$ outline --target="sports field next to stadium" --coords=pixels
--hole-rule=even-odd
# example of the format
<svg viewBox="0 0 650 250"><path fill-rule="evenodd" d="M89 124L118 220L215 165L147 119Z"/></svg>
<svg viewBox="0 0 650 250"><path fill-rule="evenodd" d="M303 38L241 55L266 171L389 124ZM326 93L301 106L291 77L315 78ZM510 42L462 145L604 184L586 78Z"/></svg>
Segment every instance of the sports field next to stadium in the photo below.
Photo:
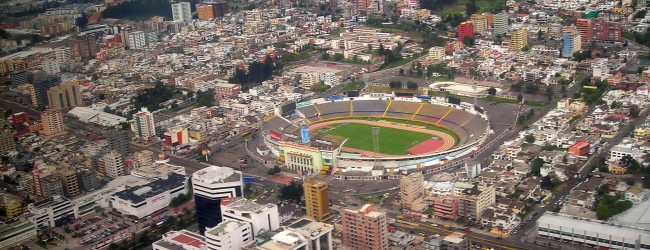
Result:
<svg viewBox="0 0 650 250"><path fill-rule="evenodd" d="M385 127L380 127L379 140L379 153L394 155L402 155L407 154L408 149L422 142L432 138L432 135L428 134L391 128ZM346 123L333 125L332 128L326 128L318 131L330 135L346 138L349 138L345 143L345 147L354 148L369 151L374 151L372 135L372 127L377 127L372 125L357 123Z"/></svg>

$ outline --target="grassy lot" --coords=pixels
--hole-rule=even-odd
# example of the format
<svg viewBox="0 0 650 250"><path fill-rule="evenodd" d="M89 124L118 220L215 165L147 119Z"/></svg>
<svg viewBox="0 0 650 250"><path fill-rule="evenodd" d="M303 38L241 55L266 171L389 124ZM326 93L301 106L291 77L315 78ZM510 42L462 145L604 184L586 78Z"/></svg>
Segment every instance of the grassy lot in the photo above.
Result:
<svg viewBox="0 0 650 250"><path fill-rule="evenodd" d="M397 89L398 88L394 89L389 87L375 86L370 86L368 89L369 91L374 93L378 92L383 93L392 93L393 91L401 93L409 93L418 94L421 92L418 90L413 90L405 88Z"/></svg>
<svg viewBox="0 0 650 250"><path fill-rule="evenodd" d="M466 4L469 3L469 0L458 0L456 4L446 6L442 8L442 10L434 12L434 13L444 17L447 15L464 14L466 10ZM477 3L480 8L479 13L486 12L496 8L501 5L505 4L506 0L478 0Z"/></svg>
<svg viewBox="0 0 650 250"><path fill-rule="evenodd" d="M447 76L440 76L436 77L432 77L431 79L437 82L442 82L451 81L451 79Z"/></svg>
<svg viewBox="0 0 650 250"><path fill-rule="evenodd" d="M385 69L393 68L401 66L406 64L420 57L416 56L412 56L407 58L402 58L387 65L380 67L380 70Z"/></svg>
<svg viewBox="0 0 650 250"><path fill-rule="evenodd" d="M396 155L402 155L407 154L406 150L422 142L431 138L432 136L428 134L397 129L384 127L381 127L379 137L379 153L382 153ZM330 135L348 138L348 140L344 145L348 147L363 150L374 151L373 145L371 128L375 126L364 124L350 123L348 124L338 124L337 127L331 130L325 130L317 131Z"/></svg>
<svg viewBox="0 0 650 250"><path fill-rule="evenodd" d="M365 87L365 83L362 81L357 81L359 82L354 82L349 84L344 88L340 91L343 92L345 92L355 90L357 89L357 87L361 89Z"/></svg>

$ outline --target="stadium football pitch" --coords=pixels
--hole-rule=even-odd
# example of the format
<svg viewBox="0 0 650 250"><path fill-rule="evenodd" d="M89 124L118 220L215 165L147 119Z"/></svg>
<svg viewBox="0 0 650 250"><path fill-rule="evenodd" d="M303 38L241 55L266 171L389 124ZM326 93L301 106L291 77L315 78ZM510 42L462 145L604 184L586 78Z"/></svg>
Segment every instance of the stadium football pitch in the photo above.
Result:
<svg viewBox="0 0 650 250"><path fill-rule="evenodd" d="M406 155L408 149L422 142L432 138L434 135L422 133L385 127L380 127L379 138L379 153L394 155ZM372 134L372 128L377 126L357 123L335 124L331 128L319 129L317 133L323 133L329 135L336 136L349 139L344 144L345 147L374 152Z"/></svg>

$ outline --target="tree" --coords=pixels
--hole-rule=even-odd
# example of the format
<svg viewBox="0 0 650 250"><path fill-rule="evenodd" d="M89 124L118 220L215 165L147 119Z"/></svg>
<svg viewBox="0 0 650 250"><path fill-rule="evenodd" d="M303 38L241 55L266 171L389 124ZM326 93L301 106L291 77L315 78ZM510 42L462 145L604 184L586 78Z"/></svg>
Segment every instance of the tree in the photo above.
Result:
<svg viewBox="0 0 650 250"><path fill-rule="evenodd" d="M470 0L466 5L466 16L469 17L473 14L478 12L479 11L479 7L476 0Z"/></svg>
<svg viewBox="0 0 650 250"><path fill-rule="evenodd" d="M497 91L494 87L490 87L487 91L489 95L493 96L496 95Z"/></svg>
<svg viewBox="0 0 650 250"><path fill-rule="evenodd" d="M596 206L596 214L597 218L601 220L605 220L609 218L610 216L609 209L607 205L602 203Z"/></svg>
<svg viewBox="0 0 650 250"><path fill-rule="evenodd" d="M417 83L412 81L408 81L407 84L407 88L410 90L417 90L419 86L418 85Z"/></svg>
<svg viewBox="0 0 650 250"><path fill-rule="evenodd" d="M343 61L344 59L344 55L340 53L335 53L333 57L333 60L338 62L339 61Z"/></svg>
<svg viewBox="0 0 650 250"><path fill-rule="evenodd" d="M201 107L205 106L206 107L211 107L215 105L215 97L212 91L208 91L202 92L204 91L198 91L196 95L197 97L197 106Z"/></svg>
<svg viewBox="0 0 650 250"><path fill-rule="evenodd" d="M524 92L530 94L534 94L538 92L539 91L539 87L533 83L529 83L525 85L525 89Z"/></svg>
<svg viewBox="0 0 650 250"><path fill-rule="evenodd" d="M302 183L294 181L291 182L291 183L280 188L279 192L278 199L282 201L289 201L295 203L299 203L304 193Z"/></svg>
<svg viewBox="0 0 650 250"><path fill-rule="evenodd" d="M533 135L526 135L525 137L525 141L529 143L534 143L536 139Z"/></svg>
<svg viewBox="0 0 650 250"><path fill-rule="evenodd" d="M368 44L367 48L369 52L372 52L373 51L373 47L372 44Z"/></svg>
<svg viewBox="0 0 650 250"><path fill-rule="evenodd" d="M543 177L540 185L542 189L549 190L553 189L553 183L551 178L550 175L547 175Z"/></svg>
<svg viewBox="0 0 650 250"><path fill-rule="evenodd" d="M267 174L270 175L274 175L280 173L281 173L281 169L280 166L276 165L274 167L267 170Z"/></svg>
<svg viewBox="0 0 650 250"><path fill-rule="evenodd" d="M540 158L536 158L531 164L531 174L535 176L540 176L541 170L542 166L543 168L544 160Z"/></svg>
<svg viewBox="0 0 650 250"><path fill-rule="evenodd" d="M378 51L380 55L384 55L385 49L382 43L380 43Z"/></svg>
<svg viewBox="0 0 650 250"><path fill-rule="evenodd" d="M463 44L468 47L470 47L474 46L475 43L475 39L472 37L465 37L463 40Z"/></svg>
<svg viewBox="0 0 650 250"><path fill-rule="evenodd" d="M639 107L635 105L631 105L633 106L630 106L630 117L634 118L638 118L640 113Z"/></svg>
<svg viewBox="0 0 650 250"><path fill-rule="evenodd" d="M517 99L518 102L520 102L524 99L523 98L522 94L518 94Z"/></svg>
<svg viewBox="0 0 650 250"><path fill-rule="evenodd" d="M554 93L554 91L552 87L551 86L547 86L549 87L546 87L546 94L548 98L549 101L552 100Z"/></svg>
<svg viewBox="0 0 650 250"><path fill-rule="evenodd" d="M326 61L330 60L330 56L329 54L325 52L326 53L322 53L321 58L321 59Z"/></svg>
<svg viewBox="0 0 650 250"><path fill-rule="evenodd" d="M389 83L389 87L393 89L398 88L402 88L403 86L402 82L400 81L392 81L390 82Z"/></svg>
<svg viewBox="0 0 650 250"><path fill-rule="evenodd" d="M401 68L399 70L399 75L404 75L404 70L405 69Z"/></svg>
<svg viewBox="0 0 650 250"><path fill-rule="evenodd" d="M11 34L5 30L4 29L0 29L0 38L5 39L7 39L11 37Z"/></svg>

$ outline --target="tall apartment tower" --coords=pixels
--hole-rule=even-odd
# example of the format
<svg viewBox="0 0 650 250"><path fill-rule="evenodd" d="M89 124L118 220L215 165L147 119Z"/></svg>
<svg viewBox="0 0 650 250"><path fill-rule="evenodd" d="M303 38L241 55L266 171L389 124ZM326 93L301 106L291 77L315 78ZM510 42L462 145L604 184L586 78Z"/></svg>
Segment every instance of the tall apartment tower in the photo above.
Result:
<svg viewBox="0 0 650 250"><path fill-rule="evenodd" d="M517 30L512 32L511 35L510 50L519 51L526 47L528 44L528 30L524 28L521 28Z"/></svg>
<svg viewBox="0 0 650 250"><path fill-rule="evenodd" d="M151 166L154 162L153 152L148 150L144 150L136 152L132 155L132 159L137 168L142 167Z"/></svg>
<svg viewBox="0 0 650 250"><path fill-rule="evenodd" d="M134 118L131 122L131 129L135 134L136 138L143 140L148 140L155 136L156 132L154 123L153 114L146 109L148 108L143 108L135 114L134 113Z"/></svg>
<svg viewBox="0 0 650 250"><path fill-rule="evenodd" d="M43 194L42 197L47 197L56 195L63 196L64 192L62 181L61 182L60 178L55 175L51 174L41 178L41 186Z"/></svg>
<svg viewBox="0 0 650 250"><path fill-rule="evenodd" d="M83 106L83 102L81 93L81 89L79 83L75 81L63 83L57 86L52 87L47 90L47 98L49 105L49 109L60 110L64 110L69 109L74 107Z"/></svg>
<svg viewBox="0 0 650 250"><path fill-rule="evenodd" d="M66 197L71 198L76 196L80 194L79 185L77 174L74 168L70 167L60 167L53 173L58 176L61 181L63 185L63 191Z"/></svg>
<svg viewBox="0 0 650 250"><path fill-rule="evenodd" d="M128 154L129 150L129 145L130 141L129 136L129 132L124 130L115 130L107 133L107 138L109 149L113 150L117 152L124 157Z"/></svg>
<svg viewBox="0 0 650 250"><path fill-rule="evenodd" d="M241 197L243 189L242 175L240 171L235 171L234 169L226 167L210 166L193 173L192 178L192 185L195 201L196 213L200 234L204 234L207 228L213 228L222 222L221 200L225 198Z"/></svg>
<svg viewBox="0 0 650 250"><path fill-rule="evenodd" d="M102 173L102 172L107 176L113 179L121 176L126 175L123 163L123 160L120 154L115 151L111 151L110 153L104 155L100 158L98 163L99 167L99 172Z"/></svg>
<svg viewBox="0 0 650 250"><path fill-rule="evenodd" d="M582 18L584 19L578 19L576 22L576 26L581 37L581 43L583 47L588 46L591 44L591 40L593 36L593 21L590 19L586 19Z"/></svg>
<svg viewBox="0 0 650 250"><path fill-rule="evenodd" d="M0 154L4 154L15 150L15 143L13 137L13 136L10 130L0 130Z"/></svg>
<svg viewBox="0 0 650 250"><path fill-rule="evenodd" d="M605 19L595 19L593 22L593 40L600 43L617 43L622 42L622 24L619 22L612 22Z"/></svg>
<svg viewBox="0 0 650 250"><path fill-rule="evenodd" d="M495 190L494 186L480 186L477 182L471 188L467 188L463 190L458 200L458 210L459 216L465 217L465 220L471 219L476 221L480 220L482 214L485 209L493 205L496 201L496 197Z"/></svg>
<svg viewBox="0 0 650 250"><path fill-rule="evenodd" d="M86 36L81 36L76 38L74 45L74 50L79 57L83 59L90 59L95 58L96 55L99 51L99 47L96 40L93 35L84 35Z"/></svg>
<svg viewBox="0 0 650 250"><path fill-rule="evenodd" d="M209 4L197 4L196 7L197 15L199 20L203 20L203 21L207 20L211 20L215 18L214 13L213 5Z"/></svg>
<svg viewBox="0 0 650 250"><path fill-rule="evenodd" d="M324 181L318 180L313 178L309 178L304 181L303 185L306 207L307 211L307 215L317 221L323 221L330 216L329 204L328 183Z"/></svg>
<svg viewBox="0 0 650 250"><path fill-rule="evenodd" d="M469 21L467 21L459 24L458 28L457 26L458 40L461 42L463 42L466 37L474 38L474 26L473 22Z"/></svg>
<svg viewBox="0 0 650 250"><path fill-rule="evenodd" d="M494 15L494 21L493 34L496 35L503 35L507 33L508 29L509 16L508 15L505 11L503 11L499 13Z"/></svg>
<svg viewBox="0 0 650 250"><path fill-rule="evenodd" d="M400 180L400 196L403 207L406 209L414 211L420 211L424 208L423 204L424 192L424 178L423 174L418 172L419 173L413 173L403 177Z"/></svg>
<svg viewBox="0 0 650 250"><path fill-rule="evenodd" d="M143 31L136 31L132 32L128 32L128 41L129 49L134 50L139 50L144 49L148 46L147 39L147 34Z"/></svg>
<svg viewBox="0 0 650 250"><path fill-rule="evenodd" d="M41 113L41 120L43 128L43 135L48 136L55 136L62 135L66 133L63 121L63 113L60 111L47 109Z"/></svg>
<svg viewBox="0 0 650 250"><path fill-rule="evenodd" d="M342 214L342 225L343 229L342 233L343 237L343 244L351 249L374 249L379 250L388 249L388 235L386 213L378 210L374 205L367 204L358 209L345 209Z"/></svg>
<svg viewBox="0 0 650 250"><path fill-rule="evenodd" d="M181 2L177 3L174 3L170 6L172 6L172 12L173 20L176 21L183 22L187 22L191 21L192 17L191 11L191 7L189 2Z"/></svg>

